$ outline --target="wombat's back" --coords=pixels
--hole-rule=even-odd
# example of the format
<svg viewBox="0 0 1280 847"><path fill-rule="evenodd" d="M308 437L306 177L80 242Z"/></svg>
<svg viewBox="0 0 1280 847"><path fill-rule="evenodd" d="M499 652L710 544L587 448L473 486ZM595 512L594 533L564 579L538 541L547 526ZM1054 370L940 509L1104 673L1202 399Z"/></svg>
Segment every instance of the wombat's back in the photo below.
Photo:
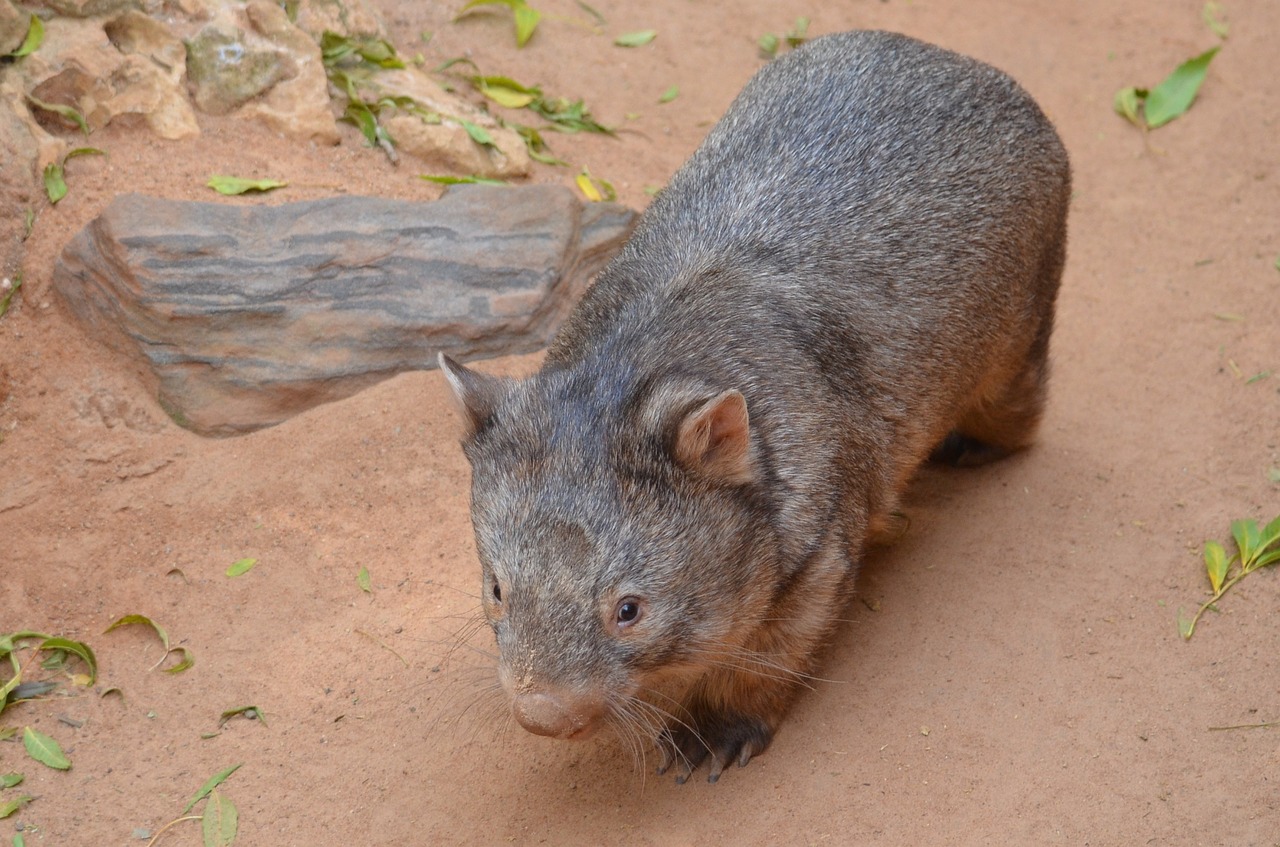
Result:
<svg viewBox="0 0 1280 847"><path fill-rule="evenodd" d="M973 59L894 33L858 31L821 37L759 71L687 163L656 198L618 259L605 271L553 345L547 363L556 368L602 346L630 357L716 359L716 350L702 348L708 327L724 335L726 315L764 324L763 310L786 325L787 348L808 352L823 370L822 382L847 396L873 396L897 423L895 460L912 468L980 396L1005 387L1031 358L1041 365L1022 381L1037 415L1044 387L1044 362L1064 255L1070 179L1068 157L1054 129L1030 96L1006 74ZM747 328L745 336L769 347L769 326Z"/></svg>

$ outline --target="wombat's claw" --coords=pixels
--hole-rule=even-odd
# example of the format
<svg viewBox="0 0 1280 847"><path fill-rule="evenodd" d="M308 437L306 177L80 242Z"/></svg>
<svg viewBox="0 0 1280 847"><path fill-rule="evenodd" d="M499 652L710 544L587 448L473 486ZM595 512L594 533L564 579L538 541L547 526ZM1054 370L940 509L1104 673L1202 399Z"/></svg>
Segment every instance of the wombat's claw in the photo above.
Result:
<svg viewBox="0 0 1280 847"><path fill-rule="evenodd" d="M700 726L698 733L687 727L680 727L666 731L660 740L662 759L657 772L662 776L674 764L679 764L675 778L676 784L684 784L696 769L710 757L708 783L716 783L726 767L735 762L740 767L746 766L753 756L764 751L772 737L772 730L757 718L721 716Z"/></svg>

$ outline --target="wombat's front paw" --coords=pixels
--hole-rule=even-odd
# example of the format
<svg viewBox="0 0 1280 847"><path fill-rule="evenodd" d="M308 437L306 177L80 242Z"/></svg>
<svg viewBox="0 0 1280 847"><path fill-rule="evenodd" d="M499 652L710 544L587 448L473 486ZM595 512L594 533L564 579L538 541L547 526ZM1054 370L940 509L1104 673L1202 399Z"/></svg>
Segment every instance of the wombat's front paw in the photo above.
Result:
<svg viewBox="0 0 1280 847"><path fill-rule="evenodd" d="M736 760L739 767L745 766L753 756L763 752L771 741L774 729L760 718L729 713L690 715L689 720L669 727L658 740L662 761L657 771L661 776L674 766L677 783L682 784L710 756L709 783L717 782L724 768Z"/></svg>

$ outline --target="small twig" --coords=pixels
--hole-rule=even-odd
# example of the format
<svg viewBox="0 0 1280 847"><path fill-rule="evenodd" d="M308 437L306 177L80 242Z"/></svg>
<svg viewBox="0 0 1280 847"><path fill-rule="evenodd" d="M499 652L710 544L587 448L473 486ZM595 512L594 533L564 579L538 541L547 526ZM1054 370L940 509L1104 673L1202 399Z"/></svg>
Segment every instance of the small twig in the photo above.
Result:
<svg viewBox="0 0 1280 847"><path fill-rule="evenodd" d="M1269 728L1280 727L1280 721L1273 721L1261 723L1224 726L1214 726L1208 727L1209 731L1227 731L1247 729Z"/></svg>
<svg viewBox="0 0 1280 847"><path fill-rule="evenodd" d="M166 824L158 831L155 834L147 844L146 847L152 847L164 832L175 825L182 822L192 820L202 820L203 815L189 815L172 820Z"/></svg>

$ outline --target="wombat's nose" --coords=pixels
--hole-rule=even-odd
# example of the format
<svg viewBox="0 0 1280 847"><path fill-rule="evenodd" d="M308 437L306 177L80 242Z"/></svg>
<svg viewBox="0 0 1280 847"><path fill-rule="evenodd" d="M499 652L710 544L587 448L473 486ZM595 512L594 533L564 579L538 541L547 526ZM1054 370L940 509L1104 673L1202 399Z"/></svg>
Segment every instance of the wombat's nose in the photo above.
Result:
<svg viewBox="0 0 1280 847"><path fill-rule="evenodd" d="M535 734L559 738L584 738L593 733L600 713L599 704L577 697L570 697L552 692L539 691L515 695L512 701L513 714L519 723L527 730Z"/></svg>

